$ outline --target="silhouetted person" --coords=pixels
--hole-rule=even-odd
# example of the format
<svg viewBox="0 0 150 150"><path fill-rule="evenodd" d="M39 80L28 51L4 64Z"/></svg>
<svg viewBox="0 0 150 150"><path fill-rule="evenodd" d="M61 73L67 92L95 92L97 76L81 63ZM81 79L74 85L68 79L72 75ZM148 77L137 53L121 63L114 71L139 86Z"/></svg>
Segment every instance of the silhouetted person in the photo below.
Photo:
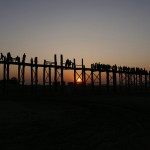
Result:
<svg viewBox="0 0 150 150"><path fill-rule="evenodd" d="M98 63L97 64L97 69L100 70L101 70L100 62Z"/></svg>
<svg viewBox="0 0 150 150"><path fill-rule="evenodd" d="M31 64L33 64L33 58L31 58Z"/></svg>
<svg viewBox="0 0 150 150"><path fill-rule="evenodd" d="M112 71L117 71L117 67L116 64L112 66Z"/></svg>
<svg viewBox="0 0 150 150"><path fill-rule="evenodd" d="M72 63L72 68L74 68L74 63Z"/></svg>
<svg viewBox="0 0 150 150"><path fill-rule="evenodd" d="M8 52L7 55L7 61L12 61L12 58L10 52Z"/></svg>
<svg viewBox="0 0 150 150"><path fill-rule="evenodd" d="M1 55L0 60L4 60L4 56L1 52Z"/></svg>
<svg viewBox="0 0 150 150"><path fill-rule="evenodd" d="M44 59L44 65L48 64L47 63L46 59L45 61Z"/></svg>
<svg viewBox="0 0 150 150"><path fill-rule="evenodd" d="M68 67L69 63L69 59L67 59L65 63L65 67Z"/></svg>
<svg viewBox="0 0 150 150"><path fill-rule="evenodd" d="M37 57L35 57L34 62L36 65L38 61Z"/></svg>
<svg viewBox="0 0 150 150"><path fill-rule="evenodd" d="M68 65L68 67L71 67L72 62L73 61L69 60Z"/></svg>
<svg viewBox="0 0 150 150"><path fill-rule="evenodd" d="M22 62L25 63L26 55L24 52L22 59Z"/></svg>
<svg viewBox="0 0 150 150"><path fill-rule="evenodd" d="M18 55L15 59L16 62L20 62L20 57Z"/></svg>
<svg viewBox="0 0 150 150"><path fill-rule="evenodd" d="M94 64L91 64L91 69L94 69Z"/></svg>
<svg viewBox="0 0 150 150"><path fill-rule="evenodd" d="M118 68L121 73L123 69L120 65Z"/></svg>
<svg viewBox="0 0 150 150"><path fill-rule="evenodd" d="M135 73L135 68L131 68L130 72L131 70L131 73Z"/></svg>

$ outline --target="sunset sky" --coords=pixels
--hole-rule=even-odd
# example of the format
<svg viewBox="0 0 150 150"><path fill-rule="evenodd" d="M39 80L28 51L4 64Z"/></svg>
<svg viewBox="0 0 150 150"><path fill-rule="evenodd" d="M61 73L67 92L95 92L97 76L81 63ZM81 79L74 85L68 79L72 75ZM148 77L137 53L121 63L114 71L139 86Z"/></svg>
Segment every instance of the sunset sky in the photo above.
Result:
<svg viewBox="0 0 150 150"><path fill-rule="evenodd" d="M115 64L123 66L123 65L133 67L139 66L150 70L150 0L0 0L0 52L6 55L10 51L13 57L19 56L22 57L23 53L26 53L28 63L31 57L38 57L39 63L43 63L44 59L51 61L53 61L55 53L59 59L60 54L63 54L64 60L68 58L71 59L75 58L78 64L81 64L82 57L87 68L92 63L98 62L112 65Z"/></svg>

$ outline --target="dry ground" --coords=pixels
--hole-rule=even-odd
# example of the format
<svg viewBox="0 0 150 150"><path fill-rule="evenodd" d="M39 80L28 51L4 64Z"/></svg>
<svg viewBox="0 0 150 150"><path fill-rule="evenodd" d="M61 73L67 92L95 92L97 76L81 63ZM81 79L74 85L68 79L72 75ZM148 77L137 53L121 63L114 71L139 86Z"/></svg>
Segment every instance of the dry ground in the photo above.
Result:
<svg viewBox="0 0 150 150"><path fill-rule="evenodd" d="M150 150L150 96L77 96L59 96L48 97L39 95L32 97L32 100L25 96L23 98L14 96L1 98L0 103L0 150L27 150L31 149L40 150Z"/></svg>

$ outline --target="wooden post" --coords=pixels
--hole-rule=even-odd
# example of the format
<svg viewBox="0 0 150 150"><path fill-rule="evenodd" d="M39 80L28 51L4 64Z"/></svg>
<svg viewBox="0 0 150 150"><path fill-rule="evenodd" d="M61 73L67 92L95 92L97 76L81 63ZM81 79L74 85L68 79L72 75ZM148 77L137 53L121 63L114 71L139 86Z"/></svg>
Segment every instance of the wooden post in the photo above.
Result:
<svg viewBox="0 0 150 150"><path fill-rule="evenodd" d="M3 72L3 79L5 82L6 78L6 57L4 57L4 61Z"/></svg>
<svg viewBox="0 0 150 150"><path fill-rule="evenodd" d="M82 59L82 87L84 84L84 75L83 62L83 57Z"/></svg>
<svg viewBox="0 0 150 150"><path fill-rule="evenodd" d="M47 66L46 61L47 60L44 60L43 73L43 82L44 90L45 92L46 84L46 83L48 83L49 89L50 91L51 89L51 64L50 62L49 66ZM48 82L47 82L47 78L48 78ZM47 70L46 71L46 69L47 69Z"/></svg>
<svg viewBox="0 0 150 150"><path fill-rule="evenodd" d="M91 83L92 91L94 91L94 71L92 65L91 67Z"/></svg>
<svg viewBox="0 0 150 150"><path fill-rule="evenodd" d="M61 71L61 89L63 93L64 90L64 86L63 73L63 56L62 54L60 59Z"/></svg>
<svg viewBox="0 0 150 150"><path fill-rule="evenodd" d="M25 62L26 56L24 52L22 59L22 68L21 72L22 82L22 92L24 92L24 88L25 78Z"/></svg>
<svg viewBox="0 0 150 150"><path fill-rule="evenodd" d="M55 53L54 58L54 62L55 66L53 67L55 67L54 74L54 81L55 91L57 91L57 57Z"/></svg>
<svg viewBox="0 0 150 150"><path fill-rule="evenodd" d="M19 89L18 90L20 91L20 79L21 81L20 76L20 71L21 67L20 62L20 57L18 57L18 87Z"/></svg>
<svg viewBox="0 0 150 150"><path fill-rule="evenodd" d="M4 61L3 72L3 93L5 93L6 89L6 57L4 57Z"/></svg>
<svg viewBox="0 0 150 150"><path fill-rule="evenodd" d="M74 69L73 67L74 71L74 88L76 88L76 63L74 58L74 64L73 62L74 65Z"/></svg>
<svg viewBox="0 0 150 150"><path fill-rule="evenodd" d="M35 57L35 91L37 92L38 79L38 59L39 58Z"/></svg>
<svg viewBox="0 0 150 150"><path fill-rule="evenodd" d="M31 90L33 93L33 59L31 57Z"/></svg>
<svg viewBox="0 0 150 150"><path fill-rule="evenodd" d="M82 60L82 84L85 88L86 84L86 82L85 71L85 67L83 61L83 57Z"/></svg>
<svg viewBox="0 0 150 150"><path fill-rule="evenodd" d="M20 58L18 61L18 82L20 86L20 71L21 67L20 62Z"/></svg>
<svg viewBox="0 0 150 150"><path fill-rule="evenodd" d="M46 69L45 64L46 66L46 60L44 60L43 73L43 80L44 92L45 90L45 81L46 83L45 78L45 73Z"/></svg>
<svg viewBox="0 0 150 150"><path fill-rule="evenodd" d="M46 79L45 71L46 73L46 60L44 60L43 73L43 91L45 92L46 87L45 86L46 82L45 77Z"/></svg>

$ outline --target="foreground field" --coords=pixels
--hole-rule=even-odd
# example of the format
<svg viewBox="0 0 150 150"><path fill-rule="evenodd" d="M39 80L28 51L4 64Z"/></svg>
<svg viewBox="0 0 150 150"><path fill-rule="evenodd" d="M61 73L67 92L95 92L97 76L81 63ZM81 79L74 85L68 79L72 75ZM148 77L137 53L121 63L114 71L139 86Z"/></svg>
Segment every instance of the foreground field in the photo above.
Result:
<svg viewBox="0 0 150 150"><path fill-rule="evenodd" d="M30 149L43 150L47 149L54 150L135 150L150 150L150 97L148 96L75 96L68 95L63 97L61 96L46 97L42 96L33 96L31 101L25 95L24 98L14 96L1 98L0 105L0 149L11 150L25 150Z"/></svg>

